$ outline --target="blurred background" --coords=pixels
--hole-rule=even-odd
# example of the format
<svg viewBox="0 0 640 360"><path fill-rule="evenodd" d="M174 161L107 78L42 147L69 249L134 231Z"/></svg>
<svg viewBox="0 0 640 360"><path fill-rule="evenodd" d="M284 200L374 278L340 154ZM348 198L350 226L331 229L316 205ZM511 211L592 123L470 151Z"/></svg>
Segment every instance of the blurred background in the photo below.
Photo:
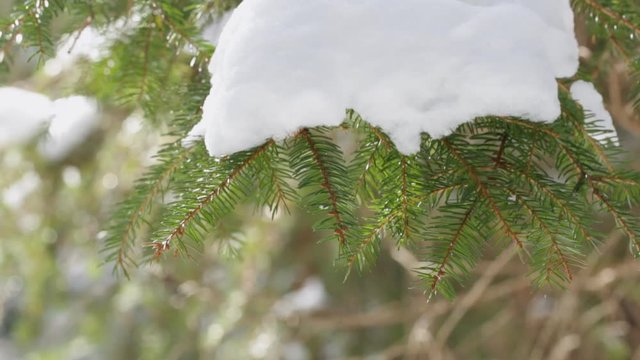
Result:
<svg viewBox="0 0 640 360"><path fill-rule="evenodd" d="M436 296L428 302L413 271L419 263L411 253L389 242L376 267L366 274L353 274L344 282L345 269L333 265L337 255L336 243L318 243L321 236L311 231L314 220L297 208L274 219L251 208L240 209L223 241L207 243L203 252L190 259L168 257L130 272L130 279L113 275L113 264L106 263L101 252L106 224L115 205L129 194L135 181L153 161L153 155L166 140L163 124L148 120L138 108L111 103L105 95L83 82L83 69L102 60L112 34L86 32L61 44L56 57L43 62L29 61L29 48L14 53L10 67L0 50L0 86L29 90L0 90L0 212L0 359L334 359L640 359L640 263L630 258L626 239L613 230L612 219L602 218L599 227L604 235L600 248L594 250L568 289L533 287L523 261L509 251L491 249L452 302ZM608 59L595 78L613 116L631 167L640 169L640 120L628 98L629 77L623 60ZM587 63L599 49L578 20L582 59ZM223 17L213 17L205 23L204 37L215 42ZM8 16L11 1L0 0L0 16ZM48 129L36 120L53 113ZM53 28L64 32L63 20Z"/></svg>

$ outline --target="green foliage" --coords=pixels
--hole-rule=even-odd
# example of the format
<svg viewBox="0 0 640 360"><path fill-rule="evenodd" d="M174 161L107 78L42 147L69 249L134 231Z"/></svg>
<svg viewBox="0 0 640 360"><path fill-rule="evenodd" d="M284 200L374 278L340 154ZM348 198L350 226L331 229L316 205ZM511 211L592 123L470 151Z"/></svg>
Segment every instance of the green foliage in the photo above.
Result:
<svg viewBox="0 0 640 360"><path fill-rule="evenodd" d="M354 217L355 203L350 180L342 151L327 135L328 128L321 128L314 131L303 129L293 138L293 144L290 148L291 167L298 184L298 188L305 193L301 200L311 211L324 213L325 217L316 224L316 230L329 230L338 241L342 248L348 247L352 239L352 232L357 225Z"/></svg>
<svg viewBox="0 0 640 360"><path fill-rule="evenodd" d="M80 87L106 101L141 107L152 122L170 128L168 144L157 153L156 163L142 176L130 197L115 210L106 241L105 257L124 273L142 260L154 260L168 251L188 255L241 204L250 202L260 209L267 208L273 217L296 202L319 218L315 228L339 244L339 258L347 268L362 271L375 262L387 238L394 240L394 246L411 248L424 264L418 270L427 292L451 296L491 242L515 247L531 268L532 278L537 284L565 284L581 264L587 247L599 242L593 225L596 214L610 216L629 240L634 256L639 254L640 223L630 210L640 201L640 175L620 165L621 153L612 143L604 146L591 136L601 132L567 93L568 80L559 82L559 94L564 112L554 124L542 124L509 117L484 117L465 124L445 139L432 139L425 135L420 152L411 156L400 154L384 132L370 125L353 110L349 110L340 129L319 128L303 129L282 142L270 140L255 148L220 158L210 158L201 144L185 147L180 142L197 119L209 85L204 68L215 49L199 38L200 28L211 14L234 7L238 1L152 0L111 2L55 1L26 1L16 7L9 20L0 22L0 45L6 53L21 40L39 59L51 56L59 35L51 35L52 18L68 14L76 25L68 30L76 34L92 24L107 26L119 20L137 17L140 22L111 45L109 56L86 69L86 76ZM589 78L615 59L623 59L640 75L636 37L640 34L640 6L633 1L573 0L573 7L586 18L590 33L600 46L593 59L584 63L578 78ZM335 141L337 131L350 133L352 141Z"/></svg>

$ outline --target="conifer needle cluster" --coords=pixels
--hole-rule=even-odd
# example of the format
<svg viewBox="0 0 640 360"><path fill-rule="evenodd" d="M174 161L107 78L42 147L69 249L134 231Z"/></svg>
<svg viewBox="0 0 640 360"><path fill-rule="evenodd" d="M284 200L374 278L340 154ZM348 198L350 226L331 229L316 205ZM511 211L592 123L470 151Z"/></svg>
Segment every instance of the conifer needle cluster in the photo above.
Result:
<svg viewBox="0 0 640 360"><path fill-rule="evenodd" d="M361 271L374 264L387 238L400 246L412 248L424 265L418 270L427 291L452 296L457 283L470 271L491 242L516 248L530 267L535 283L563 284L572 279L589 249L601 239L593 227L597 216L610 216L628 239L633 255L640 254L640 224L631 209L640 201L640 173L626 169L621 161L625 154L611 142L603 144L592 137L601 131L566 89L579 78L596 82L616 63L622 60L636 80L630 94L640 106L640 59L638 50L640 31L640 5L634 0L572 0L579 21L587 25L592 51L574 79L562 79L557 83L563 114L551 125L510 117L485 117L470 121L445 138L433 139L424 133L420 152L410 156L401 154L383 131L368 124L355 110L347 110L342 127L302 129L283 141L269 140L257 147L221 158L211 158L201 143L186 147L180 142L201 116L201 106L209 90L209 75L205 69L215 48L200 37L202 27L223 11L233 8L239 1L213 0L100 0L30 0L17 2L9 17L0 20L0 70L11 65L15 55L26 54L40 65L55 54L56 44L67 36L78 36L88 27L103 29L123 19L136 24L110 45L108 55L99 61L80 63L84 75L77 89L97 96L103 103L142 109L149 122L169 129L170 140L156 155L156 162L139 180L131 194L114 212L104 249L107 258L122 273L143 262L174 253L187 255L201 247L207 233L232 217L238 205L249 203L274 214L301 207L320 217L316 227L339 245L341 262L350 270ZM335 134L348 131L354 143L337 142Z"/></svg>

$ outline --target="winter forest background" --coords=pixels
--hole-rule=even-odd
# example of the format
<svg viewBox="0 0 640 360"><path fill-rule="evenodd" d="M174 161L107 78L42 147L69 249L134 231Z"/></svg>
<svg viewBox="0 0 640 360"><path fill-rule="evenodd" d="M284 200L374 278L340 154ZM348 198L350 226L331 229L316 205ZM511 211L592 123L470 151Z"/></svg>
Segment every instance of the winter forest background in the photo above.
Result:
<svg viewBox="0 0 640 360"><path fill-rule="evenodd" d="M295 208L288 214L278 213L274 222L269 212L256 212L254 206L241 206L190 258L168 255L151 264L127 269L129 277L113 274L114 262L106 262L105 241L115 206L132 194L132 189L163 144L172 139L169 124L184 107L185 83L207 87L206 59L218 37L226 13L240 1L219 0L191 1L203 15L194 26L167 23L203 37L179 53L164 52L164 46L145 41L146 33L135 29L144 16L130 11L134 1L80 1L50 23L51 32L39 51L37 42L11 49L0 47L0 86L20 87L59 100L54 106L63 118L76 121L27 130L28 123L11 125L10 113L0 113L0 359L358 359L640 359L640 263L630 254L628 241L609 216L597 218L602 244L591 250L566 287L532 284L531 269L516 255L498 246L490 247L451 300L436 295L428 302L414 269L420 265L416 255L386 238L375 266L361 274L354 272L345 280L345 269L334 265L339 245L311 229L319 217ZM617 42L603 43L598 25L607 14L606 6L602 13L585 11L575 17L581 58L613 118L629 168L640 169L640 116L629 93L636 83L628 64L629 56ZM37 118L45 100L31 94L0 92L0 101L15 102L18 110ZM7 19L18 1L0 0L0 19ZM122 37L141 44L136 52L117 41ZM94 18L84 16L90 3L96 10ZM158 24L172 17L157 11ZM148 62L145 56L156 56L164 61ZM81 28L79 35L60 36ZM38 38L26 33L25 41ZM640 14L637 6L628 13ZM116 20L128 14L128 21ZM20 45L21 37L10 41Z"/></svg>

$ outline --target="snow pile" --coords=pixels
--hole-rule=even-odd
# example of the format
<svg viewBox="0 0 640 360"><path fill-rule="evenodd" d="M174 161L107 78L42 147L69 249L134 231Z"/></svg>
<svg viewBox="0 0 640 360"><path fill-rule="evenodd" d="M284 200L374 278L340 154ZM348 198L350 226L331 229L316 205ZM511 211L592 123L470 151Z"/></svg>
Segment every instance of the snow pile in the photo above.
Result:
<svg viewBox="0 0 640 360"><path fill-rule="evenodd" d="M73 96L52 101L45 95L13 87L0 87L0 149L13 145L24 143L48 128L48 135L41 142L39 148L41 154L49 160L59 160L65 157L73 148L79 144L96 128L99 118L97 103L94 99L80 96Z"/></svg>
<svg viewBox="0 0 640 360"><path fill-rule="evenodd" d="M610 114L604 106L602 95L598 92L592 83L579 80L573 83L570 90L573 98L582 105L586 114L592 116L596 120L596 124L600 130L604 130L604 132L593 135L595 139L602 143L607 143L610 139L614 144L618 145L617 133L613 124L613 120Z"/></svg>
<svg viewBox="0 0 640 360"><path fill-rule="evenodd" d="M278 317L283 318L289 317L297 313L307 313L319 310L323 308L328 300L324 284L318 277L311 277L306 279L300 288L296 290L286 294L274 304L273 311Z"/></svg>
<svg viewBox="0 0 640 360"><path fill-rule="evenodd" d="M96 100L81 96L72 96L70 97L58 99L53 102L54 115L50 124L48 136L41 143L39 148L41 155L49 160L56 161L60 160L67 156L69 152L86 139L93 131L97 127L99 119L99 114Z"/></svg>
<svg viewBox="0 0 640 360"><path fill-rule="evenodd" d="M407 0L391 4L386 0L320 0L310 1L288 0L245 0L235 11L222 33L219 45L209 67L212 77L212 90L204 105L202 122L191 131L190 138L203 135L208 149L213 156L229 154L261 143L268 138L284 138L299 128L323 125L340 125L346 108L354 108L369 122L382 128L392 137L401 152L410 153L418 151L421 131L437 137L448 134L460 124L482 115L518 116L538 121L554 121L560 114L556 78L572 76L578 68L578 48L573 32L573 14L568 0Z"/></svg>
<svg viewBox="0 0 640 360"><path fill-rule="evenodd" d="M49 121L53 114L53 107L51 102L48 97L34 92L12 87L0 87L0 149L7 146L19 144L29 140L39 133L44 131L46 123Z"/></svg>

